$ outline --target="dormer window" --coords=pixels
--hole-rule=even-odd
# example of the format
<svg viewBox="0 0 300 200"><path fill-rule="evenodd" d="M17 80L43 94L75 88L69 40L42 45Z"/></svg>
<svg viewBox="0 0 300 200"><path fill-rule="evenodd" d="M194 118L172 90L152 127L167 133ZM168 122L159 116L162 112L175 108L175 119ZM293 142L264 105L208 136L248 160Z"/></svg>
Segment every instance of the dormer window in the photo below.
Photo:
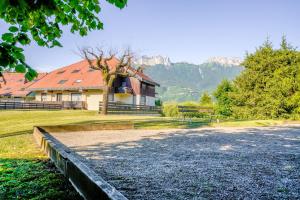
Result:
<svg viewBox="0 0 300 200"><path fill-rule="evenodd" d="M77 69L75 70L73 70L72 73L77 73L81 71Z"/></svg>
<svg viewBox="0 0 300 200"><path fill-rule="evenodd" d="M68 81L66 80L61 80L57 83L59 84L63 84Z"/></svg>
<svg viewBox="0 0 300 200"><path fill-rule="evenodd" d="M74 81L76 82L74 83L79 83L83 81L79 79Z"/></svg>
<svg viewBox="0 0 300 200"><path fill-rule="evenodd" d="M66 71L64 70L57 72L57 74L62 74Z"/></svg>

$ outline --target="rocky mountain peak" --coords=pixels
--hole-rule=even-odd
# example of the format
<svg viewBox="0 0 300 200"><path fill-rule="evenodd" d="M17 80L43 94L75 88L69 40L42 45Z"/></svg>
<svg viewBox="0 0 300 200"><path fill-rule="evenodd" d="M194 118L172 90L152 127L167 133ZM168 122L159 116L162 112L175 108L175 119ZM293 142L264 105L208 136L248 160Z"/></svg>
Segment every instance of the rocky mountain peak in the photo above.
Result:
<svg viewBox="0 0 300 200"><path fill-rule="evenodd" d="M145 56L145 55L141 57L136 60L135 63L137 65L143 65L152 66L160 64L162 65L169 66L171 65L171 62L169 57L159 56L161 55L155 56Z"/></svg>

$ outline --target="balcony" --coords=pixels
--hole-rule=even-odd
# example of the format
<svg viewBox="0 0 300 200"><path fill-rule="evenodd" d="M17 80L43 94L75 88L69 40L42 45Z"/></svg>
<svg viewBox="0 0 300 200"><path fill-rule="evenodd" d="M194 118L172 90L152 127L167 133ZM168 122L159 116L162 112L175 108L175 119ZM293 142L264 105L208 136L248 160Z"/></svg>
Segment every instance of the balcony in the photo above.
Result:
<svg viewBox="0 0 300 200"><path fill-rule="evenodd" d="M115 92L116 93L131 94L133 93L133 89L129 87L123 87L125 86L121 87L116 87Z"/></svg>

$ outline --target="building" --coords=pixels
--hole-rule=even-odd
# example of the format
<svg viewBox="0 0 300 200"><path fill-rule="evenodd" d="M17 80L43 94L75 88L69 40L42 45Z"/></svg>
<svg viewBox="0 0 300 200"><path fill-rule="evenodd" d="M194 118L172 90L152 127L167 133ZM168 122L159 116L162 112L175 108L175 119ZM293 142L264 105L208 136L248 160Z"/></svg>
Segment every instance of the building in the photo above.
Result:
<svg viewBox="0 0 300 200"><path fill-rule="evenodd" d="M102 99L103 83L101 71L91 69L87 61L83 60L74 64L54 70L38 81L28 87L27 90L35 93L35 101L70 102L84 102L85 108L89 110L99 110L99 103ZM134 77L117 77L113 85L113 88L109 96L109 101L130 104L155 106L155 87L160 85L154 81L143 73L138 71ZM118 59L113 59L107 62L111 68L115 67L118 63Z"/></svg>
<svg viewBox="0 0 300 200"><path fill-rule="evenodd" d="M9 100L18 101L31 100L35 98L35 93L31 91L27 90L28 87L38 81L46 75L46 73L39 73L37 78L33 81L31 82L27 82L25 81L25 77L23 73L5 72L4 71L3 75L6 82L5 85L2 78L0 78L0 86L1 84L0 91L0 99L3 100Z"/></svg>

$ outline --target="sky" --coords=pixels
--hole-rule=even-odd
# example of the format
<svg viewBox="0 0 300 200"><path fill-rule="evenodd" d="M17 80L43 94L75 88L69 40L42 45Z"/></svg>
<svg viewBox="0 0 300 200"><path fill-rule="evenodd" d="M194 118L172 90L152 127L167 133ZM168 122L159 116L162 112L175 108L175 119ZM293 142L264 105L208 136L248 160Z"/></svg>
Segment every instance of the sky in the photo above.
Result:
<svg viewBox="0 0 300 200"><path fill-rule="evenodd" d="M279 44L282 36L286 35L289 42L295 46L300 46L300 0L294 0L128 0L128 6L121 10L109 4L105 0L100 0L102 10L99 16L104 25L104 30L90 32L88 36L82 37L70 33L68 27L63 28L64 34L60 41L63 45L63 49L58 47L51 49L43 48L33 44L25 48L26 59L28 64L40 71L47 71L74 63L82 59L78 54L78 47L95 47L101 45L115 49L121 49L129 46L138 56L147 55L151 56L156 55L169 56L172 62L178 62L183 61L198 64L214 56L237 57L243 58L246 52L252 52L269 37L276 48ZM0 33L5 31L9 27L0 21Z"/></svg>

